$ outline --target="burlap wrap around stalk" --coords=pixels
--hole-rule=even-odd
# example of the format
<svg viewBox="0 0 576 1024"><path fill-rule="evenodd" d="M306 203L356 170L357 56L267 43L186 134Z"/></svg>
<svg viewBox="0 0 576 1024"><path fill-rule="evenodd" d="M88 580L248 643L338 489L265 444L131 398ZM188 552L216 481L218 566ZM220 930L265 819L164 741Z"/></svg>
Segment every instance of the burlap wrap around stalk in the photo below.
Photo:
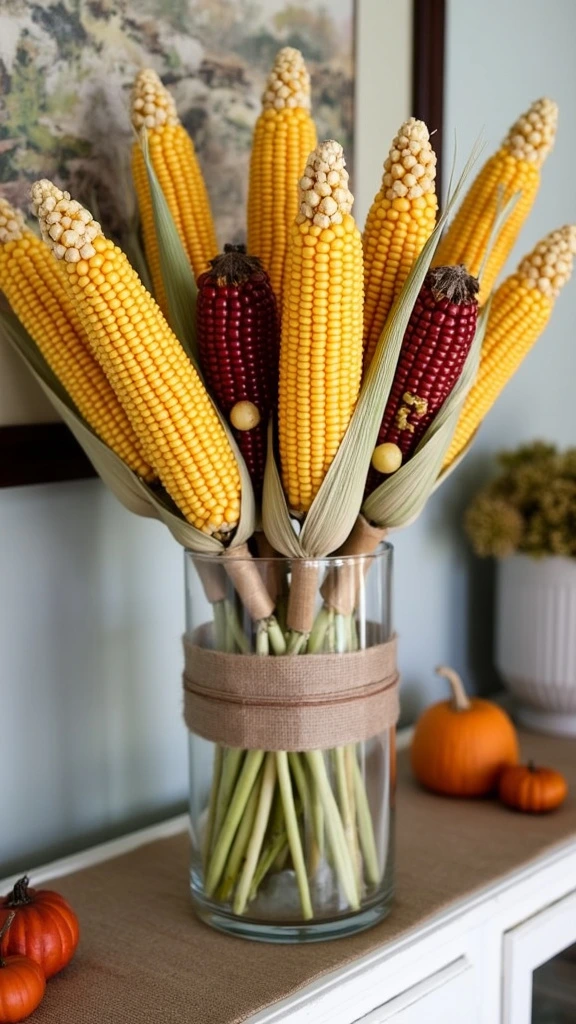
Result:
<svg viewBox="0 0 576 1024"><path fill-rule="evenodd" d="M211 627L206 625L184 639L185 661L184 682L184 718L190 731L211 741L236 748L294 751L322 749L365 740L396 724L399 710L395 639L351 653L284 656L266 656L222 653L207 647Z"/></svg>

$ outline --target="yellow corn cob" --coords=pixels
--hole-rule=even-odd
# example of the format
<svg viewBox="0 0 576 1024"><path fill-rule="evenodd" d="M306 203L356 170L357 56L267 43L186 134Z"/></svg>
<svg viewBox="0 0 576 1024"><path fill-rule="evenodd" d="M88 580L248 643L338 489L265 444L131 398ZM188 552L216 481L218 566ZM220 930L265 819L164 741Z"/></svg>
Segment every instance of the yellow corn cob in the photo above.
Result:
<svg viewBox="0 0 576 1024"><path fill-rule="evenodd" d="M370 362L391 307L435 225L438 204L435 192L436 156L431 147L428 129L423 121L411 118L402 125L394 140L385 163L381 187L375 198L369 211L363 236L365 301L364 316L364 364L366 369Z"/></svg>
<svg viewBox="0 0 576 1024"><path fill-rule="evenodd" d="M34 184L31 194L42 233L57 259L64 261L67 288L83 320L92 350L124 407L149 460L171 497L191 524L207 533L226 533L238 523L240 500L239 470L222 425L197 374L157 306L120 249L107 239L88 211L45 179Z"/></svg>
<svg viewBox="0 0 576 1024"><path fill-rule="evenodd" d="M516 272L505 280L495 293L490 312L478 376L467 397L450 447L445 458L445 466L449 465L462 451L509 380L546 327L559 291L569 279L572 271L573 255L576 251L576 226L568 226L548 234L521 262Z"/></svg>
<svg viewBox="0 0 576 1024"><path fill-rule="evenodd" d="M196 278L208 268L209 261L217 255L218 249L208 195L192 141L178 118L174 101L154 71L147 69L140 72L135 81L132 96L132 123L138 133L144 127L147 131L150 159ZM138 140L133 145L132 167L140 211L145 249L157 301L165 315L167 310L165 290L163 285L151 198L143 155Z"/></svg>
<svg viewBox="0 0 576 1024"><path fill-rule="evenodd" d="M86 334L66 288L65 274L50 254L45 244L25 226L22 215L0 196L0 286L16 315L33 339L49 365L68 393L81 415L99 437L134 471L147 480L153 479L154 473L145 459L133 428L100 366L90 351Z"/></svg>
<svg viewBox="0 0 576 1024"><path fill-rule="evenodd" d="M268 78L262 100L263 109L256 123L251 156L248 198L248 222L247 243L249 253L260 257L269 276L277 299L281 305L284 273L288 240L298 209L298 181L302 174L308 155L316 145L316 130L310 114L310 81L301 52L290 47L280 49Z"/></svg>
<svg viewBox="0 0 576 1024"><path fill-rule="evenodd" d="M361 236L350 213L353 201L341 146L332 140L320 144L310 156L300 183L300 206L289 240L281 342L279 389L279 440L283 479L290 508L304 514L309 508L340 445L356 403L361 378L363 281Z"/></svg>
<svg viewBox="0 0 576 1024"><path fill-rule="evenodd" d="M511 214L503 226L493 247L482 276L479 300L481 304L485 302L504 264L533 205L540 182L540 169L554 144L558 114L557 105L551 100L544 98L535 102L523 116L513 125L498 151L488 160L471 186L452 223L440 243L433 262L435 266L463 263L473 276L478 276L498 209L500 189L504 205L517 191L521 194Z"/></svg>

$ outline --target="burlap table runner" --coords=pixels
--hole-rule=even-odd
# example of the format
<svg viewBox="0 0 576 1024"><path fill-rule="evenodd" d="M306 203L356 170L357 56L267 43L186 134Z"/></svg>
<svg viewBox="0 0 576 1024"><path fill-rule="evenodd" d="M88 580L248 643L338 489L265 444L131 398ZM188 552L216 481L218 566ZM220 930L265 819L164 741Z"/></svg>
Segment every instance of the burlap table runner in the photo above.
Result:
<svg viewBox="0 0 576 1024"><path fill-rule="evenodd" d="M559 767L568 777L572 795L564 807L551 816L531 817L510 812L493 801L453 801L423 793L411 780L405 753L399 759L397 854L397 899L389 918L373 929L354 937L310 946L271 946L219 935L194 919L187 892L188 846L185 835L158 842L101 865L58 880L53 884L72 902L80 916L82 936L77 956L68 969L50 982L44 1003L30 1019L33 1024L240 1024L265 1007L287 997L320 977L401 937L452 904L485 887L576 836L576 741L553 739L522 734L523 756Z"/></svg>

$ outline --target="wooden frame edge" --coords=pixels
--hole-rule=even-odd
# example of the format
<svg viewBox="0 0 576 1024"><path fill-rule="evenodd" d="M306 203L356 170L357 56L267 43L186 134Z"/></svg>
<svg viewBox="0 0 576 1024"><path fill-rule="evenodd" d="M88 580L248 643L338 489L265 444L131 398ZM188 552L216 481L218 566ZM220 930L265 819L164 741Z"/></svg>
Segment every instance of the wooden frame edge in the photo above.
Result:
<svg viewBox="0 0 576 1024"><path fill-rule="evenodd" d="M431 132L435 132L434 148L437 155L437 172L436 191L438 196L442 196L442 162L445 88L445 58L447 7L446 0L413 0L412 92L413 102L413 115L426 122Z"/></svg>
<svg viewBox="0 0 576 1024"><path fill-rule="evenodd" d="M0 428L0 488L16 487L90 478L97 475L85 453L65 424L60 422L41 424L6 426Z"/></svg>

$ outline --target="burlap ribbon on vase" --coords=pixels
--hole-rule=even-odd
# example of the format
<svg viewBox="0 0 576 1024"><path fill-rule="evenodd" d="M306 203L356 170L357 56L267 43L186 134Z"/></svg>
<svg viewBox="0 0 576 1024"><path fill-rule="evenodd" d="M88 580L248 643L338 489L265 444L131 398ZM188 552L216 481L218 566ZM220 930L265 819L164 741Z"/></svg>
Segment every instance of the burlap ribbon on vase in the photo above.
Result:
<svg viewBox="0 0 576 1024"><path fill-rule="evenodd" d="M395 725L399 714L398 688L399 678L396 666L396 638L351 653L284 656L280 657L224 653L209 648L210 628L208 624L184 638L185 661L184 682L184 718L189 729L197 735L226 746L247 749L298 751L328 748L365 740Z"/></svg>

